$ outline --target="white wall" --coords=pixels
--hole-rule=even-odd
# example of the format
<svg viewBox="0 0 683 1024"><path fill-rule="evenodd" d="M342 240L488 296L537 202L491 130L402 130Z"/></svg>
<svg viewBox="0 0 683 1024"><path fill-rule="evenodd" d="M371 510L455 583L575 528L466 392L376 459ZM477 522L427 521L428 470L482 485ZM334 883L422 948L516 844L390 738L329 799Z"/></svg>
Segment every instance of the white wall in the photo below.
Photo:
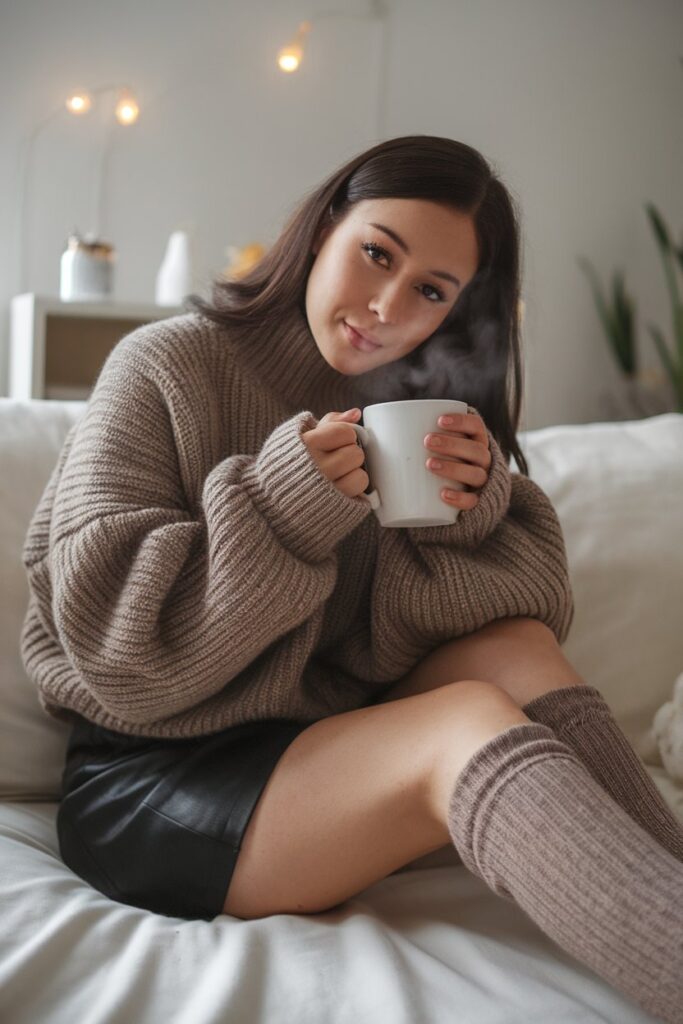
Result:
<svg viewBox="0 0 683 1024"><path fill-rule="evenodd" d="M6 394L6 348L10 297L19 290L17 194L20 156L30 130L73 89L128 82L143 108L137 126L118 128L109 166L104 234L118 247L115 298L153 302L155 276L170 232L180 225L194 230L198 290L206 292L211 274L225 265L225 246L259 240L269 244L300 197L348 158L382 138L414 133L448 135L478 148L493 163L523 207L526 389L523 429L606 418L602 392L618 380L577 255L587 254L606 279L620 265L637 298L645 364L660 366L644 329L651 320L670 333L670 308L659 260L642 205L654 200L679 238L683 214L683 67L683 5L677 0L419 0L390 0L386 121L377 135L378 29L362 18L328 18L313 28L305 61L297 75L283 75L274 57L302 20L326 9L365 15L365 2L269 0L239 4L230 0L117 0L116 5L86 0L2 0L0 8L0 394ZM60 253L70 229L93 227L95 165L106 121L104 107L81 119L64 113L43 132L35 146L30 189L27 290L57 295Z"/></svg>

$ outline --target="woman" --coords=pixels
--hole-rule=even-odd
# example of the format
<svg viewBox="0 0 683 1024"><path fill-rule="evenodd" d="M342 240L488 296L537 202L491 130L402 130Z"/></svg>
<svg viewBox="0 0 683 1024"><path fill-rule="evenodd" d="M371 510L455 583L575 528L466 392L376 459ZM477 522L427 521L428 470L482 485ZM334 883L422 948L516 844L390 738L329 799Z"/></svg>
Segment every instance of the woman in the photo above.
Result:
<svg viewBox="0 0 683 1024"><path fill-rule="evenodd" d="M464 864L504 898L516 901L551 938L648 1010L672 1021L681 1003L680 925L673 910L683 898L683 834L599 694L561 654L574 612L565 549L557 514L529 473L517 441L522 379L518 328L519 230L511 197L479 152L449 139L415 136L383 142L347 163L302 202L267 255L241 281L215 281L211 303L191 296L191 313L135 330L110 353L80 422L72 428L31 524L23 553L32 595L22 637L23 658L48 712L72 725L57 826L62 857L75 872L114 899L169 915L210 919L222 912L246 919L284 912L313 913L331 908L413 860L452 841ZM444 480L443 501L461 510L449 526L383 530L360 495L370 486L353 428L364 403L410 397L464 397L470 412L453 423L440 420L425 438L425 470Z"/></svg>

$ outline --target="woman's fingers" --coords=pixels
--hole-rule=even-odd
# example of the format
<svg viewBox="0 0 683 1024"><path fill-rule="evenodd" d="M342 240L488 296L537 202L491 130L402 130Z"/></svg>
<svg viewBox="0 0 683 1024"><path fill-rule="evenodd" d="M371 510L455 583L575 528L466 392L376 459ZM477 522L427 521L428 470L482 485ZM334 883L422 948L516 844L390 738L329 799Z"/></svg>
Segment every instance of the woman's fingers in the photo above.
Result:
<svg viewBox="0 0 683 1024"><path fill-rule="evenodd" d="M442 460L431 457L426 460L427 468L438 476L477 488L483 487L488 478L488 474L482 467L470 465L466 463L448 460Z"/></svg>
<svg viewBox="0 0 683 1024"><path fill-rule="evenodd" d="M459 431L488 448L488 436L485 424L480 416L476 414L469 413L465 414L446 414L439 417L438 421L438 425L448 430Z"/></svg>
<svg viewBox="0 0 683 1024"><path fill-rule="evenodd" d="M456 415L439 418L439 426L443 426L444 430L426 435L424 439L424 446L438 456L465 461L488 471L492 462L489 447L488 433L481 417L473 414ZM453 421L450 426L445 425L447 420Z"/></svg>

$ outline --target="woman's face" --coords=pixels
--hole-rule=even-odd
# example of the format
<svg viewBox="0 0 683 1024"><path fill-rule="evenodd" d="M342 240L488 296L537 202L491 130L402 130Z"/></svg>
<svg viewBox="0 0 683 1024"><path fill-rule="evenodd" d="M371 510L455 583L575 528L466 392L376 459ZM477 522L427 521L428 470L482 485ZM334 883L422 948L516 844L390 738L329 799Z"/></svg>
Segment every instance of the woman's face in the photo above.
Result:
<svg viewBox="0 0 683 1024"><path fill-rule="evenodd" d="M306 312L309 326L320 351L327 362L340 373L356 375L401 358L425 341L442 323L477 270L478 250L473 219L447 206L425 199L393 199L364 200L354 205L341 223L325 231L314 247L315 259L309 274L306 291ZM350 328L354 328L368 340L364 342Z"/></svg>

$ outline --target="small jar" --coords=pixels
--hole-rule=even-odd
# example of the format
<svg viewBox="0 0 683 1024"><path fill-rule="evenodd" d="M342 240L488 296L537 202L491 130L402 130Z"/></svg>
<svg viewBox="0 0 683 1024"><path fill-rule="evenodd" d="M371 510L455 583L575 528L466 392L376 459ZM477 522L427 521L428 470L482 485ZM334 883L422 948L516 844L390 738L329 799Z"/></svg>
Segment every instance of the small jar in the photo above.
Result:
<svg viewBox="0 0 683 1024"><path fill-rule="evenodd" d="M66 248L61 258L60 269L60 300L65 301L94 301L110 298L112 293L113 265L115 257L115 251L112 245L91 236L82 237L75 233L68 237Z"/></svg>

